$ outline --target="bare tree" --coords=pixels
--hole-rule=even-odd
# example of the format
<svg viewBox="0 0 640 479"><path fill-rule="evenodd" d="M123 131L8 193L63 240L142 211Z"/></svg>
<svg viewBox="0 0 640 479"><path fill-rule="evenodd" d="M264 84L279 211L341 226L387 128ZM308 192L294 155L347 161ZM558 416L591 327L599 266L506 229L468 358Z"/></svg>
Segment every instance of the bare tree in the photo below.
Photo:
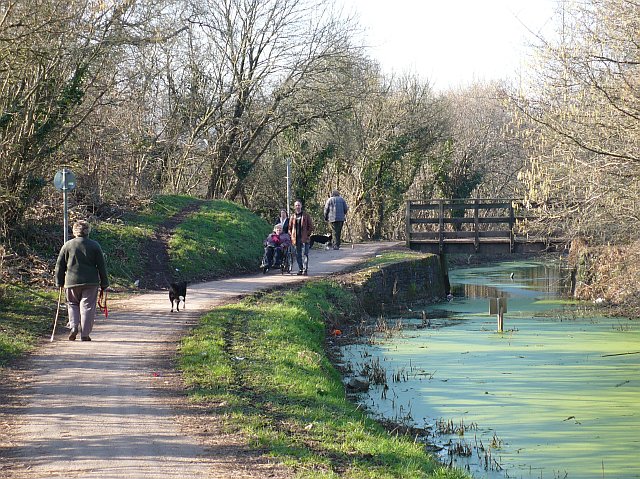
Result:
<svg viewBox="0 0 640 479"><path fill-rule="evenodd" d="M582 235L598 241L627 241L638 237L636 224L640 218L640 155L640 49L639 32L640 2L629 0L564 1L560 6L558 31L555 39L543 39L538 51L540 61L533 83L515 101L521 124L526 126L523 137L531 155L530 167L520 175L526 186L529 203L545 221L545 226L551 230L561 230L570 235Z"/></svg>
<svg viewBox="0 0 640 479"><path fill-rule="evenodd" d="M79 158L72 153L87 153L82 149L74 149L70 140L74 139L77 145L84 144L78 137L82 126L92 114L108 101L107 95L119 81L117 65L126 46L156 41L159 37L156 31L146 29L146 22L153 14L152 1L144 4L133 1L111 3L89 0L53 0L45 3L28 0L10 0L0 5L0 158L0 228L3 236L7 236L11 225L18 223L25 209L39 197L43 186L53 174L56 165L77 163Z"/></svg>
<svg viewBox="0 0 640 479"><path fill-rule="evenodd" d="M332 100L335 70L350 58L350 23L331 12L328 3L303 0L217 0L194 3L190 19L192 51L198 58L191 66L206 83L207 91L201 91L204 106L190 133L191 143L203 138L210 146L207 197L243 198L243 184L273 141L289 127L306 123L346 107Z"/></svg>
<svg viewBox="0 0 640 479"><path fill-rule="evenodd" d="M359 82L365 89L348 113L332 123L330 133L337 151L329 169L324 174L320 194L325 200L330 187L338 187L351 205L350 219L351 237L368 239L396 236L397 224L391 221L398 211L404 210L405 195L415 180L417 173L429 158L429 153L443 133L442 105L433 94L428 84L414 77L386 78L380 75L374 65L361 71Z"/></svg>
<svg viewBox="0 0 640 479"><path fill-rule="evenodd" d="M88 37L94 37L99 26L91 27L81 24L85 13L84 6L71 3L51 2L37 6L31 2L11 1L0 6L0 47L2 62L0 69L0 209L0 224L5 236L11 224L19 220L23 211L42 186L47 162L76 126L79 119L76 112L83 100L85 85L95 80L90 64L96 52L88 42Z"/></svg>
<svg viewBox="0 0 640 479"><path fill-rule="evenodd" d="M343 163L349 164L350 156L345 150L350 137L349 131L353 105L362 102L367 93L367 88L360 73L369 60L357 54L352 54L351 58L342 58L330 71L332 88L309 88L301 91L298 100L301 108L324 113L293 122L274 140L248 179L246 186L252 191L248 196L253 207L269 213L267 218L286 205L285 179L287 161L291 167L291 193L293 198L302 200L306 209L320 219L329 183L338 188L341 184L340 179L344 170Z"/></svg>
<svg viewBox="0 0 640 479"><path fill-rule="evenodd" d="M524 155L520 146L520 141L513 130L511 115L506 106L507 97L500 85L495 83L478 83L468 87L450 91L445 94L448 127L446 139L434 149L430 169L440 194L445 198L455 198L466 199L473 195L489 197L514 196L517 180L517 174L524 165Z"/></svg>

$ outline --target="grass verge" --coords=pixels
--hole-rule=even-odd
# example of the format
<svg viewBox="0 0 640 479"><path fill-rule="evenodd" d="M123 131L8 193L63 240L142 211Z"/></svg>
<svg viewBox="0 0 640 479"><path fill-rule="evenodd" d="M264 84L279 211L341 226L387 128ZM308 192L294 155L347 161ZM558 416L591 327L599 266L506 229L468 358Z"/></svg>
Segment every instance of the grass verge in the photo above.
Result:
<svg viewBox="0 0 640 479"><path fill-rule="evenodd" d="M329 478L340 477L357 478L467 478L463 472L442 467L411 437L390 434L347 399L339 372L332 365L325 351L326 320L331 317L333 322L347 311L356 310L354 297L340 285L327 281L309 282L297 291L272 293L259 297L248 298L239 303L217 308L202 319L201 324L181 345L180 363L192 400L208 404L218 404L217 410L230 430L242 431L253 445L265 449L278 460L294 469L298 477Z"/></svg>
<svg viewBox="0 0 640 479"><path fill-rule="evenodd" d="M414 259L417 257L424 257L428 254L408 250L404 251L387 251L365 261L360 267L360 269L364 269L376 266L381 266L403 261Z"/></svg>
<svg viewBox="0 0 640 479"><path fill-rule="evenodd" d="M42 336L51 333L55 316L57 303L57 291L49 292L38 291L28 286L4 284L0 286L0 367L4 366L12 360L33 349Z"/></svg>

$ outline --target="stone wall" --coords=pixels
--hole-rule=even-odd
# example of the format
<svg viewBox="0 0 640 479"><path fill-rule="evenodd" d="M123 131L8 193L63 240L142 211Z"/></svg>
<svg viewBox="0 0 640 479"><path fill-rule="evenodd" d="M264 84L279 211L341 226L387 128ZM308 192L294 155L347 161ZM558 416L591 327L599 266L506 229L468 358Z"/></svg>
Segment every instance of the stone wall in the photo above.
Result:
<svg viewBox="0 0 640 479"><path fill-rule="evenodd" d="M371 267L357 273L353 283L354 290L368 314L373 315L405 308L413 303L420 302L442 300L445 296L446 266L441 265L440 257L436 255L424 255L419 258L377 266Z"/></svg>

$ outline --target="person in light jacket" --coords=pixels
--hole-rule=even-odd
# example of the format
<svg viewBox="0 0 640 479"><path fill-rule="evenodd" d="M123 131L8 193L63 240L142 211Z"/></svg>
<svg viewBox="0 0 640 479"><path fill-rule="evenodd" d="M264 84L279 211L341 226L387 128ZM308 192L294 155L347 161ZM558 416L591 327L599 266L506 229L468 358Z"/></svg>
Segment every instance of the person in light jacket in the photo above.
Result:
<svg viewBox="0 0 640 479"><path fill-rule="evenodd" d="M324 219L330 223L332 234L333 249L338 250L341 244L341 235L342 229L348 210L348 206L345 200L339 195L341 194L335 189L328 200L326 201L324 209Z"/></svg>
<svg viewBox="0 0 640 479"><path fill-rule="evenodd" d="M109 285L104 255L99 243L88 238L90 231L90 224L85 221L77 221L72 228L74 238L66 242L60 250L55 269L55 277L56 287L65 287L65 296L67 303L70 328L69 340L75 340L79 331L81 332L81 341L91 341L90 334L92 330L96 314L96 306L99 290L103 292Z"/></svg>
<svg viewBox="0 0 640 479"><path fill-rule="evenodd" d="M313 223L311 218L307 213L302 210L302 203L298 199L294 204L294 212L289 219L289 233L291 237L291 241L296 249L296 257L299 268L298 275L307 275L308 269L308 260L310 236L313 231Z"/></svg>

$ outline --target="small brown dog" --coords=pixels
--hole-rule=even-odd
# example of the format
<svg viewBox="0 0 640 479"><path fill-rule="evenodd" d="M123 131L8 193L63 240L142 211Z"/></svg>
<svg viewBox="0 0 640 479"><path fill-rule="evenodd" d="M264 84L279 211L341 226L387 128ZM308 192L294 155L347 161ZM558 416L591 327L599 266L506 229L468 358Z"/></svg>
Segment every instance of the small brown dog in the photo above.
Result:
<svg viewBox="0 0 640 479"><path fill-rule="evenodd" d="M174 301L176 305L176 311L180 311L179 306L181 300L183 304L183 309L185 309L186 305L185 299L186 297L187 281L172 283L169 286L169 297L171 304L171 313L174 309Z"/></svg>

